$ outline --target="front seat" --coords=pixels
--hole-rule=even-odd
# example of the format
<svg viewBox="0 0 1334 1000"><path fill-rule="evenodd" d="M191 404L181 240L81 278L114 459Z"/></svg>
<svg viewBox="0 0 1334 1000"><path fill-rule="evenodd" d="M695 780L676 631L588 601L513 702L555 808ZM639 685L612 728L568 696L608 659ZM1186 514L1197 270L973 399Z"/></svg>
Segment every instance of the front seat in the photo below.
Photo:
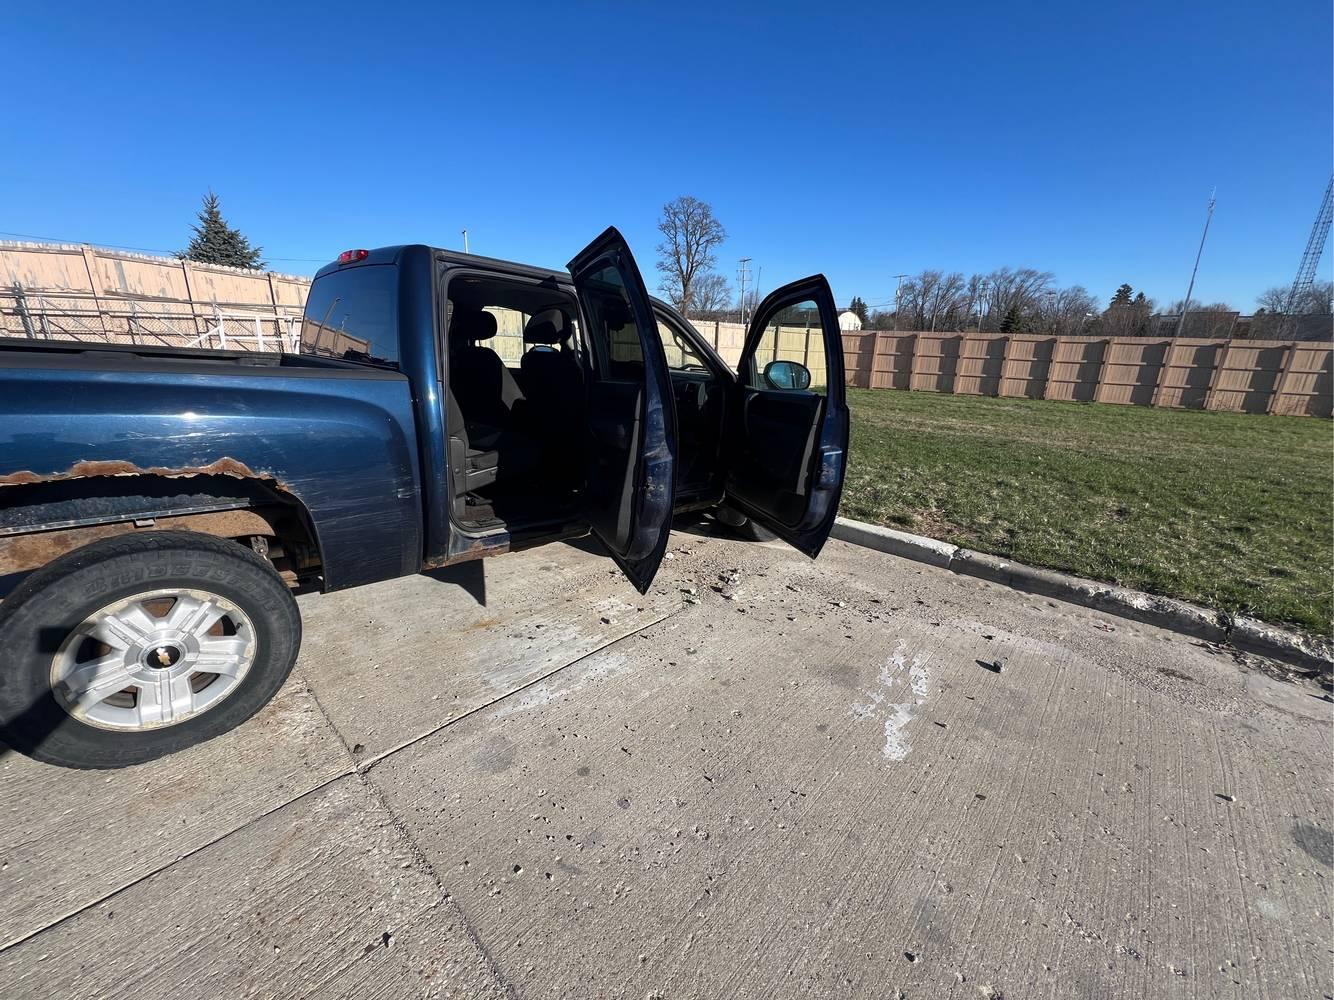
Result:
<svg viewBox="0 0 1334 1000"><path fill-rule="evenodd" d="M495 336L498 322L492 313L456 306L449 328L451 354L450 391L447 406L451 467L454 473L456 495L466 493L506 480L519 479L532 473L540 459L534 440L514 427L513 407L522 397L514 378L497 354L480 343Z"/></svg>

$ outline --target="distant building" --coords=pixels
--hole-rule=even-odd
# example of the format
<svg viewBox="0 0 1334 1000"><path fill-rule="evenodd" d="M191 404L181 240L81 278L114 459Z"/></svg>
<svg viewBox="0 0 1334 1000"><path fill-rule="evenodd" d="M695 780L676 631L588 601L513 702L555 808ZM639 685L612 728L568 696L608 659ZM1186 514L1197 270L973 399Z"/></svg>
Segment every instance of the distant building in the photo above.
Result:
<svg viewBox="0 0 1334 1000"><path fill-rule="evenodd" d="M849 310L845 310L839 314L838 319L839 327L841 331L860 331L862 328L862 323L859 317L853 312Z"/></svg>

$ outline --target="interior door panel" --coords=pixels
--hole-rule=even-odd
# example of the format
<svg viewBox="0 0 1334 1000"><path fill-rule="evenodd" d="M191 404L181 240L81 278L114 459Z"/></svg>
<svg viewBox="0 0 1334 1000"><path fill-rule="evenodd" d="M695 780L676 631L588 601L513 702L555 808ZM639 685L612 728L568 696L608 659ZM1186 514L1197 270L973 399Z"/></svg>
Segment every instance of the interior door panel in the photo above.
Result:
<svg viewBox="0 0 1334 1000"><path fill-rule="evenodd" d="M771 508L775 518L789 528L796 528L804 517L816 437L824 407L824 399L819 394L778 391L767 392L746 387L742 389L740 418L745 447L735 455L737 466L731 478L732 492L754 508Z"/></svg>
<svg viewBox="0 0 1334 1000"><path fill-rule="evenodd" d="M817 275L783 287L767 296L757 309L742 352L726 432L727 469L726 496L730 505L812 557L818 554L832 529L843 485L850 419L845 399L841 336L832 294L824 277ZM777 363L781 354L798 350L784 338L806 339L796 357L811 358L810 342L817 322L825 371L807 381L820 388L780 388L801 383L767 379L757 357L762 338L770 336L763 355ZM782 362L806 370L791 357Z"/></svg>
<svg viewBox="0 0 1334 1000"><path fill-rule="evenodd" d="M677 502L690 501L701 495L717 492L720 469L719 457L726 411L725 384L711 373L673 370L671 376L677 421L678 453L676 480Z"/></svg>
<svg viewBox="0 0 1334 1000"><path fill-rule="evenodd" d="M588 518L591 527L621 569L641 593L647 590L666 550L674 501L677 445L672 385L648 294L628 246L616 229L610 227L568 264L580 302L582 326L592 358L588 420Z"/></svg>
<svg viewBox="0 0 1334 1000"><path fill-rule="evenodd" d="M623 490L623 484L634 479L636 459L642 432L643 386L632 382L596 381L589 386L588 429L591 438L588 500L590 527L601 537L630 538L633 513L633 494Z"/></svg>

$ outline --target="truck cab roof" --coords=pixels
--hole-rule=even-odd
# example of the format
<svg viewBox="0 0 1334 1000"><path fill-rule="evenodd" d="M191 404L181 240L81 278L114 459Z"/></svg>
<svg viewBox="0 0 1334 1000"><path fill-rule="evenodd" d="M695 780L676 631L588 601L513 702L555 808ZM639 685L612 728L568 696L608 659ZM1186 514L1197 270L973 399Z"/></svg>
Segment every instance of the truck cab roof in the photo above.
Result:
<svg viewBox="0 0 1334 1000"><path fill-rule="evenodd" d="M544 280L553 280L563 283L570 283L569 271L544 268L512 261L421 244L401 244L367 250L365 257L346 263L332 262L319 269L315 276L316 280L328 274L359 266L397 264L406 250L424 247L436 260L452 266L474 267L484 270L491 270Z"/></svg>

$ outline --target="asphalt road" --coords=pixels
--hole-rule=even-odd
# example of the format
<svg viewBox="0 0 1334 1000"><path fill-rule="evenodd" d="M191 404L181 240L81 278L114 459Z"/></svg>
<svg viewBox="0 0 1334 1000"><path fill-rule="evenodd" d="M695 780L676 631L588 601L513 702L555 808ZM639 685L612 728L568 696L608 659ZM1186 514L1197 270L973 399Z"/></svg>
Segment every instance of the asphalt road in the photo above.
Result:
<svg viewBox="0 0 1334 1000"><path fill-rule="evenodd" d="M150 765L113 773L61 771L7 752L0 762L0 995L4 998L466 997L799 998L1323 997L1334 993L1331 970L1331 706L1319 690L1182 637L834 542L816 564L787 550L679 532L655 588L641 599L589 544L561 544L346 593L302 597L306 644L291 683L259 717L224 739Z"/></svg>

